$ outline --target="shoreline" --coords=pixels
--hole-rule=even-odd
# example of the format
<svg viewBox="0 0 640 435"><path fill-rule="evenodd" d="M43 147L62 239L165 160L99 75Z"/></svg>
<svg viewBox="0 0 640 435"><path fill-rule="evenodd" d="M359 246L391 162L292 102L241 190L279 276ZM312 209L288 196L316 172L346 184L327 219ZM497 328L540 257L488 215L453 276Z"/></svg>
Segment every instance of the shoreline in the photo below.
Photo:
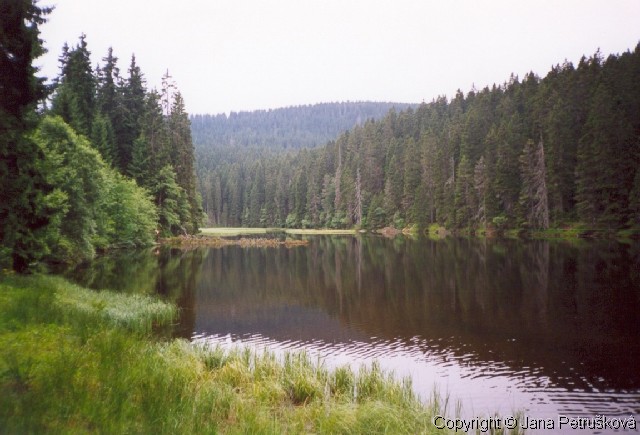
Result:
<svg viewBox="0 0 640 435"><path fill-rule="evenodd" d="M212 432L327 433L443 433L432 424L434 416L447 414L446 403L435 396L427 403L422 403L412 391L410 379L398 380L375 364L355 372L347 366L329 370L320 362L314 362L303 352L292 352L279 362L272 353L247 350L229 351L195 344L183 339L168 339L166 334L157 334L174 322L178 313L174 305L152 296L132 295L86 289L51 275L21 276L6 274L0 278L0 380L0 426L11 432L63 432L72 431L206 433Z"/></svg>
<svg viewBox="0 0 640 435"><path fill-rule="evenodd" d="M365 233L375 234L390 238L400 235L418 238L421 234L435 240L451 237L470 237L494 239L549 240L617 240L621 242L635 240L640 240L640 228L603 229L595 228L590 228L580 223L574 223L559 227L551 228L544 230L520 229L498 229L491 227L451 229L435 224L421 230L416 226L411 224L403 228L396 228L392 226L372 229L362 229L358 228L335 230L337 229L296 229L274 228L247 228L237 227L203 228L200 233L189 237L193 238L204 237L212 237L223 240L219 244L228 244L228 237L262 234L313 235L357 235ZM174 237L166 240L174 240L180 237Z"/></svg>

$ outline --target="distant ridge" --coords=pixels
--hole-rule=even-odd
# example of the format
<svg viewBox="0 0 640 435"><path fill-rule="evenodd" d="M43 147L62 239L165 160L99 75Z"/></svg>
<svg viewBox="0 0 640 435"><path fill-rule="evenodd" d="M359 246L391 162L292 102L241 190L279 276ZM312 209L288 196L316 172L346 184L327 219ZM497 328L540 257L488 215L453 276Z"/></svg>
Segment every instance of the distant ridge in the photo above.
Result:
<svg viewBox="0 0 640 435"><path fill-rule="evenodd" d="M193 140L196 148L221 147L234 147L267 148L271 150L309 148L324 145L329 141L336 139L338 135L370 119L381 119L392 109L399 112L419 105L415 104L384 102L364 102L323 103L264 110L232 112L228 115L224 113L215 115L199 114L190 116Z"/></svg>

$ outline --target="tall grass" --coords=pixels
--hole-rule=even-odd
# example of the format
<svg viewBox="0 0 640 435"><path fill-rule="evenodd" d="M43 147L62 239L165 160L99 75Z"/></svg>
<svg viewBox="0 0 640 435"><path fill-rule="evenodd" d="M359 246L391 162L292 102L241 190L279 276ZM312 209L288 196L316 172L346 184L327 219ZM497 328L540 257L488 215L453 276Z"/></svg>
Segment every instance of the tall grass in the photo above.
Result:
<svg viewBox="0 0 640 435"><path fill-rule="evenodd" d="M355 372L346 366L330 371L319 361L314 361L303 353L290 353L279 359L273 353L241 349L230 350L179 340L160 341L150 336L151 324L172 322L176 310L156 300L85 290L57 278L40 276L29 278L6 278L0 281L0 433L220 433L442 433L432 425L432 416L442 411L437 399L426 407L416 398L408 381L396 381L374 364Z"/></svg>
<svg viewBox="0 0 640 435"><path fill-rule="evenodd" d="M135 294L130 295L106 291L95 291L75 285L59 277L46 276L16 277L8 276L0 280L0 309L6 312L0 319L17 325L33 323L79 323L85 328L90 325L99 326L123 327L133 332L145 334L151 332L154 325L158 326L169 325L177 318L177 307L149 296Z"/></svg>
<svg viewBox="0 0 640 435"><path fill-rule="evenodd" d="M94 291L77 286L58 279L56 287L56 295L55 302L61 310L70 312L69 317L80 316L88 318L99 319L114 326L118 326L141 333L151 332L153 325L169 325L177 316L177 309L175 305L166 303L146 295L117 293L106 291Z"/></svg>

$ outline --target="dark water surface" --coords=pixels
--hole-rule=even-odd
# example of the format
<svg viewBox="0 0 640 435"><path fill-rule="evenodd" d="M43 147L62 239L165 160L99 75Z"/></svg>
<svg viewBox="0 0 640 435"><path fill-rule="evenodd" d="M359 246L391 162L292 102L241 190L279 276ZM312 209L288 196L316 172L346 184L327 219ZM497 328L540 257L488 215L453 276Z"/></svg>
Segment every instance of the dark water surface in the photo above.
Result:
<svg viewBox="0 0 640 435"><path fill-rule="evenodd" d="M195 340L204 340L225 345L240 344L275 350L302 349L324 358L328 365L369 363L375 359L399 376L411 375L415 389L425 399L435 389L462 403L462 415L493 414L506 415L517 409L534 418L557 418L558 414L592 417L599 415L640 418L640 246L610 242L570 243L539 241L485 241L457 239L439 241L351 237L313 236L305 248L244 248L235 246L191 250L159 249L104 257L67 273L72 279L91 287L160 294L182 306L182 319L177 334Z"/></svg>

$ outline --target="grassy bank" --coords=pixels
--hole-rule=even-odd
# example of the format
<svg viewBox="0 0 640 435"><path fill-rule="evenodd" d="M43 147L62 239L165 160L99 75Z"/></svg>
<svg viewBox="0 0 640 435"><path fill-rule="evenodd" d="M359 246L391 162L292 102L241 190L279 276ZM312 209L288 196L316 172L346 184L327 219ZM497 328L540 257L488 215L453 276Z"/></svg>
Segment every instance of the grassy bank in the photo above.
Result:
<svg viewBox="0 0 640 435"><path fill-rule="evenodd" d="M424 235L432 239L441 239L450 236L493 238L497 237L535 239L563 239L567 240L584 239L607 239L636 240L640 239L640 228L624 229L620 230L592 228L580 223L570 223L565 225L544 230L507 229L499 230L493 227L487 227L455 229L451 230L437 224L431 224L428 228L423 230ZM205 228L201 230L202 234L209 236L222 237L262 234L277 232L293 235L354 235L359 232L355 229L293 229L271 228ZM411 225L390 235L401 234L412 236L418 236L420 231L416 225ZM384 229L371 231L385 234Z"/></svg>
<svg viewBox="0 0 640 435"><path fill-rule="evenodd" d="M219 237L230 237L243 235L266 234L269 230L265 228L258 228L224 227L219 228L201 228L200 231L202 234L207 235Z"/></svg>
<svg viewBox="0 0 640 435"><path fill-rule="evenodd" d="M227 237L247 235L264 234L272 232L286 233L292 235L353 235L358 232L354 229L345 229L341 230L335 229L294 229L272 228L236 228L230 227L228 228L223 227L219 228L203 228L200 230L202 234L219 237Z"/></svg>
<svg viewBox="0 0 640 435"><path fill-rule="evenodd" d="M354 235L358 232L354 229L286 229L285 232L292 235Z"/></svg>
<svg viewBox="0 0 640 435"><path fill-rule="evenodd" d="M95 292L75 286L57 277L43 276L22 277L6 276L0 280L0 432L17 433L29 432L186 433L382 433L442 433L432 425L432 416L439 411L437 401L426 407L416 399L408 382L398 382L374 366L355 373L346 367L330 371L302 354L291 354L280 360L270 353L257 353L246 350L229 351L199 347L183 340L161 340L151 330L173 322L177 313L173 306L148 297L120 295L108 292Z"/></svg>

